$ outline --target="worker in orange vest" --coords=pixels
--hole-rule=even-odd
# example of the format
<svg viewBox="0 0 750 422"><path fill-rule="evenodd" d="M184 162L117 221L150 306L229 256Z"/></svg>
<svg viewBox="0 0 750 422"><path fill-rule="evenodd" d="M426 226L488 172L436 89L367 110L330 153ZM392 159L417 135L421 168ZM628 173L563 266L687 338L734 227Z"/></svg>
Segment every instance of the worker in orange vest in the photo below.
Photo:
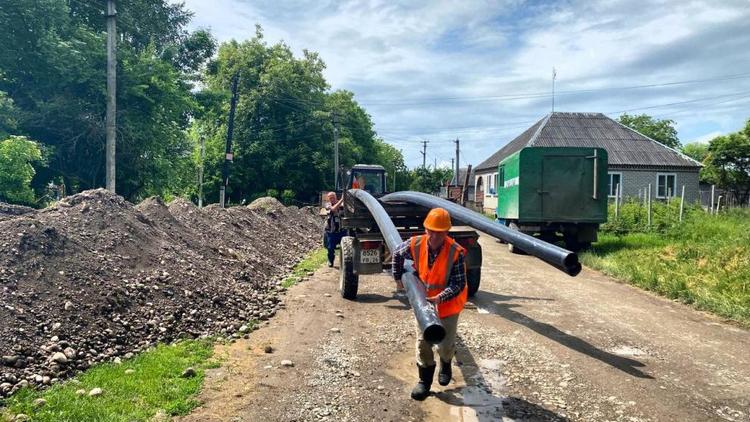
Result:
<svg viewBox="0 0 750 422"><path fill-rule="evenodd" d="M458 318L467 300L466 271L464 259L466 251L448 235L451 225L451 217L444 208L433 208L424 220L425 234L412 237L399 245L393 253L392 273L399 290L403 289L401 279L404 269L404 260L411 260L419 278L424 284L426 289L426 299L434 304L438 315L446 332L445 339L436 347L441 363L438 379L440 385L445 386L450 383L452 376L452 360L455 354L455 343ZM416 352L419 381L410 394L414 400L423 400L429 396L436 365L432 345L423 339L421 331L417 329Z"/></svg>

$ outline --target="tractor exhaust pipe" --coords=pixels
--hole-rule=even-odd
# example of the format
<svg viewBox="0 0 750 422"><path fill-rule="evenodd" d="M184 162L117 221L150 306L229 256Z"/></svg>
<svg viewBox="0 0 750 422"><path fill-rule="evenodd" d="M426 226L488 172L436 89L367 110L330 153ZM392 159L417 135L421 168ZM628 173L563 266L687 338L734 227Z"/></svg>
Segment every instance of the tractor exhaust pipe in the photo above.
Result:
<svg viewBox="0 0 750 422"><path fill-rule="evenodd" d="M449 201L435 196L419 192L405 191L388 194L380 199L385 202L408 202L430 208L441 207L447 210L453 219L509 243L563 271L571 276L576 276L581 270L581 265L578 260L577 254L557 246L490 221L485 216Z"/></svg>
<svg viewBox="0 0 750 422"><path fill-rule="evenodd" d="M402 276L402 282L406 290L408 298L413 310L424 339L431 344L438 344L445 338L446 332L431 303L426 300L426 291L422 282L414 273L411 261L406 261L404 265L405 272ZM368 209L375 220L388 247L393 252L402 241L398 231L380 202L367 192L359 189L351 189L346 192L361 201Z"/></svg>

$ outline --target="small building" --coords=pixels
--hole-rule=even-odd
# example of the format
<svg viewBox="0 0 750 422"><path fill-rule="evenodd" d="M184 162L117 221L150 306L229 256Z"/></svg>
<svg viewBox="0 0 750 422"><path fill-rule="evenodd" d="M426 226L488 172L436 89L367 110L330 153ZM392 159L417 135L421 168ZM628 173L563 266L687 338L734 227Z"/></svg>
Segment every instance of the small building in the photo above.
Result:
<svg viewBox="0 0 750 422"><path fill-rule="evenodd" d="M440 197L452 200L452 201L459 202L464 188L463 184L466 179L466 173L469 168L459 168L458 183L454 177L446 186L441 187L440 193ZM475 196L474 187L475 175L473 167L472 169L467 182L466 191L466 206L473 209L474 208Z"/></svg>
<svg viewBox="0 0 750 422"><path fill-rule="evenodd" d="M486 213L493 213L497 207L496 180L499 162L508 156L526 147L601 147L608 151L608 193L611 198L615 197L617 186L620 186L622 197L645 197L651 184L651 197L656 200L680 196L684 185L686 202L696 202L700 201L699 176L701 164L678 151L668 147L600 113L554 112L544 117L478 165L475 171L475 200Z"/></svg>

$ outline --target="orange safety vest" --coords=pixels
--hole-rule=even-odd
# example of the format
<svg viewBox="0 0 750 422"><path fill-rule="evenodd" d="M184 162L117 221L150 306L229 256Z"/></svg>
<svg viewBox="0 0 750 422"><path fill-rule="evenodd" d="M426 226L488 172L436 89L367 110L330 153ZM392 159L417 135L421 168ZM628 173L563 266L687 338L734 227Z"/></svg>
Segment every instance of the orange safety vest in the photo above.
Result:
<svg viewBox="0 0 750 422"><path fill-rule="evenodd" d="M431 268L428 263L428 240L426 235L413 236L410 241L410 250L414 263L414 267L427 290L427 296L435 296L444 290L448 282L453 265L461 254L465 254L465 249L448 236L433 264ZM466 284L462 291L455 297L445 302L437 304L438 317L442 319L460 313L463 309L468 297Z"/></svg>

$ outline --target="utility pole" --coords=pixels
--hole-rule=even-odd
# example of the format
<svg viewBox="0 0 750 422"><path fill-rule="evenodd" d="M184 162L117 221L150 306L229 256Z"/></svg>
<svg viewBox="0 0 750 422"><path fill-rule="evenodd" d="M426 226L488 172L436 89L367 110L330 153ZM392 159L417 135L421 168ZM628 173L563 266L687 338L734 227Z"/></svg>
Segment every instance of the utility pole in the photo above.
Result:
<svg viewBox="0 0 750 422"><path fill-rule="evenodd" d="M455 170L455 175L456 185L460 184L459 177L459 172L460 164L459 157L459 140L458 138L454 141L456 145Z"/></svg>
<svg viewBox="0 0 750 422"><path fill-rule="evenodd" d="M339 161L339 143L338 120L338 116L336 112L333 112L333 126L334 148L334 167L335 189L337 192L340 188Z"/></svg>
<svg viewBox="0 0 750 422"><path fill-rule="evenodd" d="M106 169L105 173L106 189L115 194L116 188L116 95L116 18L115 0L108 0L106 17L107 23L107 92L106 115L106 146L105 150L106 162Z"/></svg>
<svg viewBox="0 0 750 422"><path fill-rule="evenodd" d="M433 169L436 169L437 167L437 159L438 158L434 157L434 164Z"/></svg>
<svg viewBox="0 0 750 422"><path fill-rule="evenodd" d="M421 141L423 145L423 150L421 153L423 156L423 169L426 168L426 153L427 143L430 141Z"/></svg>
<svg viewBox="0 0 750 422"><path fill-rule="evenodd" d="M233 162L232 143L236 105L238 98L238 83L239 75L235 74L233 77L231 86L232 94L230 105L230 111L228 123L225 156L222 172L222 184L220 187L220 205L223 209L225 206L226 187L228 186L229 172L229 164Z"/></svg>
<svg viewBox="0 0 750 422"><path fill-rule="evenodd" d="M455 167L454 158L451 158L451 169L455 171ZM453 181L454 179L457 180L458 174L456 173L454 173L454 176L452 180ZM453 184L452 182L451 184ZM457 184L456 182L455 184Z"/></svg>
<svg viewBox="0 0 750 422"><path fill-rule="evenodd" d="M556 69L553 66L552 71L552 112L554 112L555 91Z"/></svg>
<svg viewBox="0 0 750 422"><path fill-rule="evenodd" d="M203 207L203 187L204 169L205 147L205 137L201 129L200 138L200 157L199 180L199 188L198 207L201 208Z"/></svg>

